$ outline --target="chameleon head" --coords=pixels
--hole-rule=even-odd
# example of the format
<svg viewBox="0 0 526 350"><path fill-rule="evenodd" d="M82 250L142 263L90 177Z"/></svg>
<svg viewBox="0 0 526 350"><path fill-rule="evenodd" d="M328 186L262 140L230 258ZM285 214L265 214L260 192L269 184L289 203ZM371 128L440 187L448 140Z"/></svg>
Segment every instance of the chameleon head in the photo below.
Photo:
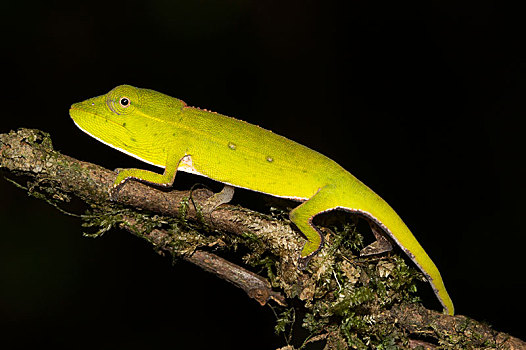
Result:
<svg viewBox="0 0 526 350"><path fill-rule="evenodd" d="M145 146L156 145L156 130L161 130L158 125L159 120L148 116L152 115L148 110L148 106L156 104L149 103L159 97L154 94L163 95L151 90L141 89L126 85L120 85L104 95L89 99L72 105L69 112L74 122L80 129L103 143L148 163L160 166L166 161L159 152L147 152L153 148Z"/></svg>

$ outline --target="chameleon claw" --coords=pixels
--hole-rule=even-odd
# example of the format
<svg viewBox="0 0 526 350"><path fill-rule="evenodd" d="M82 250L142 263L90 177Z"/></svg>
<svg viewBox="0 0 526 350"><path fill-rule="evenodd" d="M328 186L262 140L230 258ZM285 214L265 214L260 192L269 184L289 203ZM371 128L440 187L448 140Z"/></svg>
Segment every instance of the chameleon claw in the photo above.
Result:
<svg viewBox="0 0 526 350"><path fill-rule="evenodd" d="M108 189L108 191L109 197L111 201L115 201L118 194L121 186L118 186L121 184L112 184Z"/></svg>
<svg viewBox="0 0 526 350"><path fill-rule="evenodd" d="M307 255L309 256L301 257L301 255L298 259L298 270L303 271L307 268L310 261L314 255Z"/></svg>

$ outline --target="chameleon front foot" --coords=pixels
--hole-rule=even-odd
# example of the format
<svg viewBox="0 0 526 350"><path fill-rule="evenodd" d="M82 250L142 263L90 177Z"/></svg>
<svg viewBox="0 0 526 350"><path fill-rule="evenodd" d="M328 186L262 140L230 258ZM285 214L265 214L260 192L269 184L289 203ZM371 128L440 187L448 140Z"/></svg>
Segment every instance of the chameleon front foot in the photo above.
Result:
<svg viewBox="0 0 526 350"><path fill-rule="evenodd" d="M120 191L122 187L122 184L112 184L108 189L108 191L109 197L111 201L116 201Z"/></svg>

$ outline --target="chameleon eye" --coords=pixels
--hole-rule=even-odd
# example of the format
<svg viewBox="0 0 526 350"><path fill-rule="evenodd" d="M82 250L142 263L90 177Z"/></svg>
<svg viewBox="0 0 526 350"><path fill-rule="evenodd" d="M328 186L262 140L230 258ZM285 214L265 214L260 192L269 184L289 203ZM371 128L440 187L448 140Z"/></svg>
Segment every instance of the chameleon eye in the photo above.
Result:
<svg viewBox="0 0 526 350"><path fill-rule="evenodd" d="M120 105L124 108L127 108L130 104L131 103L129 99L126 97L121 97L119 101Z"/></svg>

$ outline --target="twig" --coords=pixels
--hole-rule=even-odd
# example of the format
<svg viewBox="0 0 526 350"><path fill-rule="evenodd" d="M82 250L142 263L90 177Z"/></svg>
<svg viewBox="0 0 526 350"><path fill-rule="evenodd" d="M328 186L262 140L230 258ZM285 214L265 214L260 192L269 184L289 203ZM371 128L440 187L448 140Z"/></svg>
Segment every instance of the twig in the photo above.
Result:
<svg viewBox="0 0 526 350"><path fill-rule="evenodd" d="M190 254L182 255L183 259L223 279L244 290L248 296L256 300L259 304L263 306L271 299L275 301L282 306L286 305L285 299L281 293L272 290L271 284L264 278L222 258L212 253L201 250L195 250ZM146 234L149 241L157 247L174 255L173 247L166 243L171 241L171 234L165 230L159 229L154 229ZM134 218L123 216L124 223L120 226L133 234L137 232L130 227L137 228L138 224Z"/></svg>

